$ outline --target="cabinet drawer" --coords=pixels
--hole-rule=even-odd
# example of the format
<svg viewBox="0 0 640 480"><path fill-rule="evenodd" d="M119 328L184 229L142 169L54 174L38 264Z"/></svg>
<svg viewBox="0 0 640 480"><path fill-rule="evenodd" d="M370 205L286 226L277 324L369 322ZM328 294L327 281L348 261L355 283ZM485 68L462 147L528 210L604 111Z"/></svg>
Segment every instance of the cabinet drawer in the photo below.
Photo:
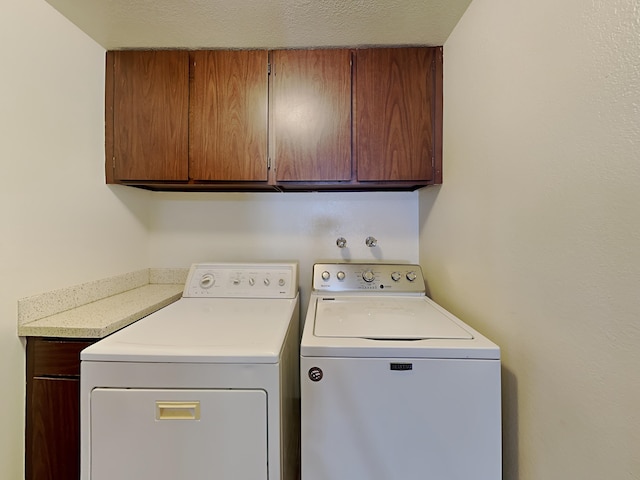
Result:
<svg viewBox="0 0 640 480"><path fill-rule="evenodd" d="M80 372L80 351L96 341L91 339L63 339L32 337L28 337L27 342L27 358L31 365L30 373L34 376L79 376Z"/></svg>

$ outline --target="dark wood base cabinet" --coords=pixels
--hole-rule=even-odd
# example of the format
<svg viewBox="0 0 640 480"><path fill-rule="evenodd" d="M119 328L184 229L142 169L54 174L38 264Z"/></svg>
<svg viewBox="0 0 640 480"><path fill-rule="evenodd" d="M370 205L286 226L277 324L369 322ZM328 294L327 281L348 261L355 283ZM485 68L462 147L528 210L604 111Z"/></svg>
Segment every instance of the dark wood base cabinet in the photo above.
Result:
<svg viewBox="0 0 640 480"><path fill-rule="evenodd" d="M26 425L25 466L26 480L78 480L80 473L80 408L79 404L80 368L80 351L98 339L79 339L27 337L26 380Z"/></svg>

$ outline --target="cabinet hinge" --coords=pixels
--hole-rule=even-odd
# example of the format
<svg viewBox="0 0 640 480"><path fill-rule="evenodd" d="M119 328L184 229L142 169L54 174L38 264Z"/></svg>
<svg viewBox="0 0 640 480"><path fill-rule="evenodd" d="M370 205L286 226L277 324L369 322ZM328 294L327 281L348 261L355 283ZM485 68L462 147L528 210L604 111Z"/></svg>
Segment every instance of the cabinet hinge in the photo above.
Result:
<svg viewBox="0 0 640 480"><path fill-rule="evenodd" d="M268 75L272 74L271 73L271 65L270 61L267 65Z"/></svg>
<svg viewBox="0 0 640 480"><path fill-rule="evenodd" d="M114 155L112 158L112 167L115 171L116 165L116 158Z"/></svg>
<svg viewBox="0 0 640 480"><path fill-rule="evenodd" d="M271 159L272 158L268 157L267 162L267 169L270 170L271 168Z"/></svg>

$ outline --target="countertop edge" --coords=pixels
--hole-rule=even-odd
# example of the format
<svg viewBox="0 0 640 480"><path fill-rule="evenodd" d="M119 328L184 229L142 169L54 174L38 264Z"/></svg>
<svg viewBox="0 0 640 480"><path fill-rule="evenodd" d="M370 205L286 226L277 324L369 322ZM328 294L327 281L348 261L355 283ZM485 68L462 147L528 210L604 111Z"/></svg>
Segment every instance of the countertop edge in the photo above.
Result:
<svg viewBox="0 0 640 480"><path fill-rule="evenodd" d="M172 303L182 297L183 284L147 284L109 297L34 321L18 325L18 336L23 337L31 336L65 338L102 338Z"/></svg>

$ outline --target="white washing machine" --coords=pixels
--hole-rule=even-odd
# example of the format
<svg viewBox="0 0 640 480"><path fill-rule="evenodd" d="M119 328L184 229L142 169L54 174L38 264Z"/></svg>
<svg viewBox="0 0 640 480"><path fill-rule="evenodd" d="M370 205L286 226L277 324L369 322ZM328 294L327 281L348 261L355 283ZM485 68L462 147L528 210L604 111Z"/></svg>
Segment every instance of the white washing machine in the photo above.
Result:
<svg viewBox="0 0 640 480"><path fill-rule="evenodd" d="M301 480L501 480L501 395L499 347L428 298L419 265L355 264L315 264L313 272L313 287L301 341Z"/></svg>
<svg viewBox="0 0 640 480"><path fill-rule="evenodd" d="M174 480L178 479L263 480L293 480L298 479L299 427L299 315L297 264L223 264L206 263L192 265L181 299L81 351L81 479L86 480Z"/></svg>

